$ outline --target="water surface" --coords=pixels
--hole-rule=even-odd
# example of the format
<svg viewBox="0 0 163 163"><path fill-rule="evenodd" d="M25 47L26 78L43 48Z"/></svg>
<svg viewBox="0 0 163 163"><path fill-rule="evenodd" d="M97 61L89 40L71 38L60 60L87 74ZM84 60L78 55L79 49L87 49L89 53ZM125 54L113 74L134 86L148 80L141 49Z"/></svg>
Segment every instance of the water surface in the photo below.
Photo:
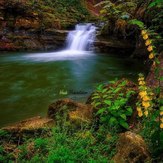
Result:
<svg viewBox="0 0 163 163"><path fill-rule="evenodd" d="M0 127L30 117L39 115L43 116L47 114L48 105L56 99L68 97L78 101L85 101L86 99L95 88L97 84L102 83L106 83L116 78L120 78L125 77L135 80L138 73L143 71L143 64L139 61L131 59L123 58L118 57L113 54L108 55L102 54L96 54L84 52L80 53L74 51L70 53L69 52L59 53L49 53L31 54L19 53L1 54L0 57L0 121ZM59 92L62 90L68 91L68 95L61 95Z"/></svg>

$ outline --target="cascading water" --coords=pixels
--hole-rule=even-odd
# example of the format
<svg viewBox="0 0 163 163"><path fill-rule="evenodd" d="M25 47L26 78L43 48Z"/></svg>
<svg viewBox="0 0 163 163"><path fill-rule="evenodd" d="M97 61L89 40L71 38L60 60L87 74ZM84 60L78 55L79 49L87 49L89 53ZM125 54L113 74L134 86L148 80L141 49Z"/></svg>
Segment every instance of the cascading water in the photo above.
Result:
<svg viewBox="0 0 163 163"><path fill-rule="evenodd" d="M81 51L90 50L90 49L92 46L95 39L96 27L89 23L87 24L80 24L76 25L76 27L74 31L69 32L67 39L67 50L72 50Z"/></svg>
<svg viewBox="0 0 163 163"><path fill-rule="evenodd" d="M36 61L45 61L64 60L73 60L81 58L88 57L94 54L89 51L92 51L93 43L95 39L96 33L96 27L93 25L89 23L85 24L80 24L76 25L75 30L69 32L66 41L66 47L64 50L56 52L48 53L41 53L25 55L22 59L28 59ZM20 57L19 58L20 60Z"/></svg>

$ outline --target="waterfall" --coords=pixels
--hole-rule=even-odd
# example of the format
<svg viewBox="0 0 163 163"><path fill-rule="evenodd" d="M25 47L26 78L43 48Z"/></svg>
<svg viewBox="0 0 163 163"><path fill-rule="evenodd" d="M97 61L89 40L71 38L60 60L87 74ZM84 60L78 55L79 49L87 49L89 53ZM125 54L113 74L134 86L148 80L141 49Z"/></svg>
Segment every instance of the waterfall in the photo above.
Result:
<svg viewBox="0 0 163 163"><path fill-rule="evenodd" d="M38 53L30 54L23 56L22 55L22 60L26 60L28 59L34 61L48 61L67 60L75 60L81 58L89 57L95 54L90 51L94 50L92 49L96 34L96 27L93 25L89 23L86 24L80 24L76 25L75 30L69 32L66 41L66 48L63 50L55 52L47 53Z"/></svg>
<svg viewBox="0 0 163 163"><path fill-rule="evenodd" d="M96 31L96 27L89 23L87 24L80 24L76 25L75 29L74 31L70 31L67 37L67 42L66 40L67 46L67 50L83 51L87 51L92 49L91 48L95 39Z"/></svg>

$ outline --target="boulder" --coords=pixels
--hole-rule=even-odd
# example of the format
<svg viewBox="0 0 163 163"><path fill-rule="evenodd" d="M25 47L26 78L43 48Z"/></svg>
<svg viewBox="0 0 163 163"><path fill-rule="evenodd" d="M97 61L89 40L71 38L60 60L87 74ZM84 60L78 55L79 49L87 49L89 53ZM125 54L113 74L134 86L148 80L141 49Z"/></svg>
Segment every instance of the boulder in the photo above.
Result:
<svg viewBox="0 0 163 163"><path fill-rule="evenodd" d="M47 118L43 118L39 116L31 118L30 118L19 122L15 124L2 128L2 130L5 130L9 132L19 132L34 131L45 128L53 126L54 122L53 119Z"/></svg>
<svg viewBox="0 0 163 163"><path fill-rule="evenodd" d="M114 163L139 163L150 162L151 160L148 149L145 143L145 142L141 136L136 134L129 131L121 134L118 142L117 143L117 152L115 156L113 158Z"/></svg>
<svg viewBox="0 0 163 163"><path fill-rule="evenodd" d="M48 117L53 119L57 122L61 121L63 123L68 121L69 122L73 124L75 124L80 125L84 123L85 124L90 124L92 119L92 112L93 110L91 105L84 104L76 102L70 99L63 99L55 102L50 105L48 111Z"/></svg>

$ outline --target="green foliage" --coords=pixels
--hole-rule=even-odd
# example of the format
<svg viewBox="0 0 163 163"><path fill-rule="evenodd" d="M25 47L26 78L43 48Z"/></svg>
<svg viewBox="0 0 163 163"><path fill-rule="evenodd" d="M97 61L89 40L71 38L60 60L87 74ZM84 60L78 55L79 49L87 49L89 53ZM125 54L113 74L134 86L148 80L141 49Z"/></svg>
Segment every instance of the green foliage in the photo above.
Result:
<svg viewBox="0 0 163 163"><path fill-rule="evenodd" d="M0 129L0 137L6 136L8 134L7 131Z"/></svg>
<svg viewBox="0 0 163 163"><path fill-rule="evenodd" d="M39 154L34 155L31 159L30 162L31 163L36 163L45 162L42 157L41 158ZM25 160L25 162L26 162L26 161Z"/></svg>
<svg viewBox="0 0 163 163"><path fill-rule="evenodd" d="M6 163L10 162L12 162L8 160L12 160L12 155L6 151L3 145L5 144L4 141L6 140L10 140L11 143L13 141L9 139L11 139L11 136L7 131L0 129L0 162Z"/></svg>
<svg viewBox="0 0 163 163"><path fill-rule="evenodd" d="M19 156L19 160L21 160L25 158L27 157L25 156L27 156L29 151L27 149L26 143L25 145L19 146L18 148L20 151Z"/></svg>
<svg viewBox="0 0 163 163"><path fill-rule="evenodd" d="M123 2L119 1L113 3L113 2L109 0L104 0L106 1L103 1L97 4L96 6L102 6L102 8L101 12L102 16L107 18L108 19L116 19L116 20L121 18L122 19L130 19L128 18L132 17L132 12L130 11L133 11L136 7L136 2L134 1Z"/></svg>
<svg viewBox="0 0 163 163"><path fill-rule="evenodd" d="M47 139L39 138L37 139L35 139L34 143L35 149L39 149L43 152L46 152L47 148L48 140Z"/></svg>
<svg viewBox="0 0 163 163"><path fill-rule="evenodd" d="M4 152L3 146L0 146L0 162L4 162L5 161L5 157L3 156Z"/></svg>
<svg viewBox="0 0 163 163"><path fill-rule="evenodd" d="M126 89L124 89L128 81L124 80L123 81L116 86L116 87L111 86L111 84L109 88L104 87L106 86L100 85L98 86L96 91L93 95L92 99L93 101L92 103L95 108L98 108L96 115L96 116L100 118L100 122L103 124L104 124L110 128L119 128L120 126L127 129L129 128L129 126L127 122L127 116L131 116L133 111L132 112L132 107L128 105L128 102L130 98L135 92L131 90L126 91L128 92L123 91Z"/></svg>
<svg viewBox="0 0 163 163"><path fill-rule="evenodd" d="M118 37L121 37L125 38L131 36L133 36L135 32L132 27L131 29L130 26L127 22L129 20L130 20L134 18L134 14L136 10L137 6L137 4L136 0L123 1L117 0L119 1L115 1L105 0L107 1L103 1L96 5L98 6L98 5L102 6L101 15L101 19L106 22L107 26L108 26L108 30L107 31L111 34L113 33L118 35Z"/></svg>
<svg viewBox="0 0 163 163"><path fill-rule="evenodd" d="M31 139L25 142L25 144L24 144L19 147L19 151L21 151L18 157L18 161L23 162L47 162L51 163L56 162L92 162L107 163L112 158L115 153L115 149L117 138L118 138L116 134L114 135L110 135L108 139L106 130L105 133L100 130L95 133L93 130L85 130L85 129L74 132L73 132L67 128L63 128L65 129L58 127L55 128L54 127L50 133L50 137L44 138L44 135L40 135L39 137ZM29 147L29 145L34 143L34 148ZM99 139L99 135L104 135L102 136L104 137Z"/></svg>
<svg viewBox="0 0 163 163"><path fill-rule="evenodd" d="M136 19L133 19L127 22L130 24L137 25L140 29L144 29L144 23L143 22Z"/></svg>
<svg viewBox="0 0 163 163"><path fill-rule="evenodd" d="M31 18L30 14L31 15L32 15L38 19L40 24L39 24L38 28L40 28L41 32L48 28L53 28L60 29L71 28L79 21L81 22L86 21L91 17L89 13L85 7L81 2L82 1L74 0L67 1L65 0L38 0L40 1L32 0L28 0L27 2L25 1L19 1L20 7L21 5L23 10L25 13L21 16L24 17L29 17L30 20ZM27 9L24 9L28 3L29 12ZM13 21L8 21L11 22Z"/></svg>
<svg viewBox="0 0 163 163"><path fill-rule="evenodd" d="M48 158L48 162L80 162L82 159L82 162L107 162L111 159L110 157L109 150L107 150L113 146L113 145L109 144L109 142L113 144L112 139L115 139L115 137L111 139L110 140L107 144L95 143L95 138L92 133L91 131L86 131L83 130L76 133L72 134L65 130L65 131L59 129L55 129L54 131L53 129L53 146L51 146L51 149ZM115 148L115 140L114 142L114 146Z"/></svg>
<svg viewBox="0 0 163 163"><path fill-rule="evenodd" d="M64 13L73 8L77 9L78 13L84 14L88 15L88 11L82 6L81 1L75 0L67 0L69 1L65 0L48 0L50 4L54 7L58 6L57 10L63 13Z"/></svg>
<svg viewBox="0 0 163 163"><path fill-rule="evenodd" d="M149 4L148 8L157 7L161 7L159 6L163 5L163 1L161 0L155 0Z"/></svg>
<svg viewBox="0 0 163 163"><path fill-rule="evenodd" d="M141 130L141 134L145 139L153 156L153 158L157 158L162 154L163 148L163 130L160 129L160 125L159 121L156 121L156 120L159 116L159 110L154 110L152 114L148 117L143 119L143 129Z"/></svg>

